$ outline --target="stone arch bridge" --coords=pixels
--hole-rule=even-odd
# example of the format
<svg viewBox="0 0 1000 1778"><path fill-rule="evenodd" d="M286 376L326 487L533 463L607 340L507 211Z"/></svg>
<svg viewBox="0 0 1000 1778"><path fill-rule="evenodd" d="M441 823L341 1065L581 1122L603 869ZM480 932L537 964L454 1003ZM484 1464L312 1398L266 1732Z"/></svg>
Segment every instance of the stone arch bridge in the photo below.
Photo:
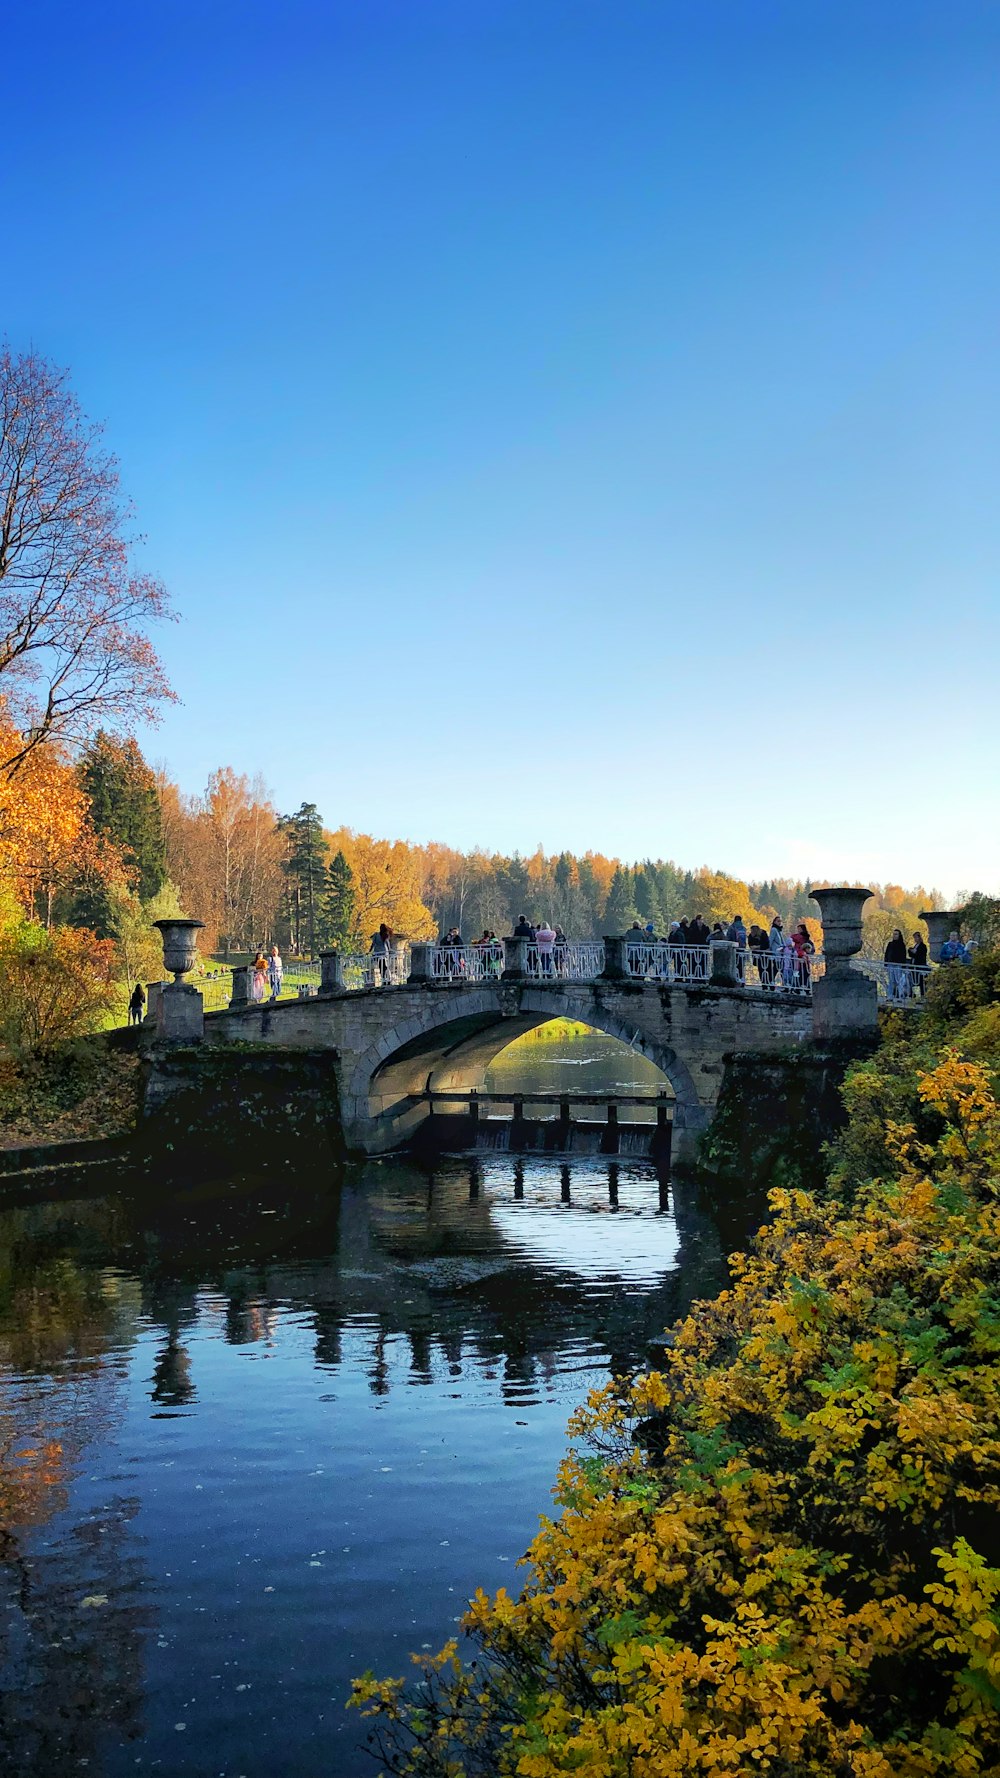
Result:
<svg viewBox="0 0 1000 1778"><path fill-rule="evenodd" d="M501 1050L525 1032L556 1017L580 1021L619 1040L648 1058L661 1070L675 1093L674 1154L688 1159L715 1106L727 1056L738 1049L773 1054L804 1042L812 1032L812 1006L800 999L739 989L620 981L520 983L500 980L467 985L454 982L423 982L244 1007L207 1015L204 1022L205 1046L249 1045L332 1054L345 1145L354 1152L381 1153L404 1144L428 1114L428 1092L481 1090L488 1065Z"/></svg>
<svg viewBox="0 0 1000 1778"><path fill-rule="evenodd" d="M755 981L736 945L721 941L705 949L697 973L659 944L643 945L629 935L580 950L576 980L567 969L542 968L521 939L506 940L495 973L439 974L441 946L413 946L408 975L380 966L378 983L350 990L336 953L325 954L321 992L308 998L253 1004L235 994L228 1009L205 1015L201 994L179 979L157 997L150 1107L166 1092L170 1050L197 1043L203 1055L239 1069L254 1053L302 1058L302 1074L319 1062L334 1081L344 1145L352 1152L378 1154L405 1144L430 1112L429 1094L482 1090L487 1069L496 1055L525 1031L558 1017L582 1022L634 1048L660 1069L674 1092L674 1155L689 1161L716 1107L727 1059L737 1052L776 1057L804 1045L866 1046L877 1028L877 990L872 977L851 965L861 946L861 912L870 891L842 886L814 891L823 919L823 951L794 992L778 974ZM193 964L195 921L163 922L166 964L180 979ZM950 914L928 914L933 961Z"/></svg>

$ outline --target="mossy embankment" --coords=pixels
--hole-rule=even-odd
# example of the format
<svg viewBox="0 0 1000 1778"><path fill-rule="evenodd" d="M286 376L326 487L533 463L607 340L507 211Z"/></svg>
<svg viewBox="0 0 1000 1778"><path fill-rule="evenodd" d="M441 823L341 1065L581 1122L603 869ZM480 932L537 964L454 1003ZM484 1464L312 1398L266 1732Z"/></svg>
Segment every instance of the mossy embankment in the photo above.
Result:
<svg viewBox="0 0 1000 1778"><path fill-rule="evenodd" d="M118 1030L72 1040L42 1053L20 1056L0 1052L0 1152L51 1144L120 1139L135 1131L142 1108L143 1077L138 1030Z"/></svg>

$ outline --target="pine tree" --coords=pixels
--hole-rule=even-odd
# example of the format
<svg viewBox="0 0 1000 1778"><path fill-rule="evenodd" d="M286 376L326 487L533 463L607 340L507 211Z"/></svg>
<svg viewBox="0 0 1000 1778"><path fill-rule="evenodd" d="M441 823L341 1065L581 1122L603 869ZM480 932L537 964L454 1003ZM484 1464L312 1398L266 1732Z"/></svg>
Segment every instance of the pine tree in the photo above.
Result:
<svg viewBox="0 0 1000 1778"><path fill-rule="evenodd" d="M159 803L154 776L134 740L119 741L101 730L83 753L78 769L80 784L88 799L92 824L96 832L112 841L119 850L127 871L134 876L136 892L143 903L158 894L167 881L166 857Z"/></svg>
<svg viewBox="0 0 1000 1778"><path fill-rule="evenodd" d="M639 918L635 902L632 869L618 865L614 872L604 912L604 927L608 936L621 936Z"/></svg>
<svg viewBox="0 0 1000 1778"><path fill-rule="evenodd" d="M326 943L339 948L345 945L352 932L355 902L355 896L353 872L342 850L338 850L329 867L327 874L327 884L321 906L322 937Z"/></svg>
<svg viewBox="0 0 1000 1778"><path fill-rule="evenodd" d="M324 837L322 823L316 805L303 803L295 814L280 818L279 825L286 837L289 852L283 866L288 881L290 929L294 948L301 954L316 955L320 901L325 884L327 843Z"/></svg>

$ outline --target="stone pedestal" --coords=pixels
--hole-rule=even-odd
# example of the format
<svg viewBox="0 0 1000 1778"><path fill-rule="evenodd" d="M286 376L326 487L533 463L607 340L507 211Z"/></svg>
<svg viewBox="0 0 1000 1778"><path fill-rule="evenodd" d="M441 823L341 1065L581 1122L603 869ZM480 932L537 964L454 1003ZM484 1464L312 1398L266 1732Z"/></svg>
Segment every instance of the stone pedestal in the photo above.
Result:
<svg viewBox="0 0 1000 1778"><path fill-rule="evenodd" d="M505 965L502 980L522 981L528 979L528 947L531 941L525 938L505 937L503 940Z"/></svg>
<svg viewBox="0 0 1000 1778"><path fill-rule="evenodd" d="M200 1043L204 1035L204 1007L201 994L196 988L179 980L163 987L158 1000L156 1012L156 1033L158 1041L187 1045Z"/></svg>
<svg viewBox="0 0 1000 1778"><path fill-rule="evenodd" d="M719 987L734 987L739 985L736 956L737 946L734 941L712 940L710 944L710 978L712 985Z"/></svg>
<svg viewBox="0 0 1000 1778"><path fill-rule="evenodd" d="M146 990L147 996L146 1011L143 1023L149 1025L156 1025L157 1009L162 990L166 984L162 981L146 983Z"/></svg>
<svg viewBox="0 0 1000 1778"><path fill-rule="evenodd" d="M814 1040L826 1042L869 1036L877 1030L877 989L874 981L852 967L851 960L861 949L863 907L873 892L852 886L837 886L811 891L820 908L823 928L824 973L812 982L812 1023Z"/></svg>
<svg viewBox="0 0 1000 1778"><path fill-rule="evenodd" d="M603 940L605 951L605 963L602 975L602 979L619 980L626 979L626 939L622 936L605 936ZM641 937L645 943L645 934Z"/></svg>
<svg viewBox="0 0 1000 1778"><path fill-rule="evenodd" d="M239 1010L247 1005L250 1000L249 983L250 967L246 966L235 966L232 971L232 983L230 1005L230 1010Z"/></svg>
<svg viewBox="0 0 1000 1778"><path fill-rule="evenodd" d="M339 949L332 948L320 952L321 977L319 993L323 995L341 991L344 985L343 978L343 965Z"/></svg>
<svg viewBox="0 0 1000 1778"><path fill-rule="evenodd" d="M929 937L928 949L930 963L939 964L942 945L947 941L951 932L960 930L960 913L956 911L927 911L921 910L920 917L927 925Z"/></svg>
<svg viewBox="0 0 1000 1778"><path fill-rule="evenodd" d="M877 990L875 981L861 971L847 966L843 973L829 972L814 981L812 987L812 1036L817 1041L828 1042L869 1035L877 1031Z"/></svg>
<svg viewBox="0 0 1000 1778"><path fill-rule="evenodd" d="M410 969L408 979L410 983L428 982L434 979L433 966L433 954L436 946L430 942L418 941L411 944L410 955Z"/></svg>

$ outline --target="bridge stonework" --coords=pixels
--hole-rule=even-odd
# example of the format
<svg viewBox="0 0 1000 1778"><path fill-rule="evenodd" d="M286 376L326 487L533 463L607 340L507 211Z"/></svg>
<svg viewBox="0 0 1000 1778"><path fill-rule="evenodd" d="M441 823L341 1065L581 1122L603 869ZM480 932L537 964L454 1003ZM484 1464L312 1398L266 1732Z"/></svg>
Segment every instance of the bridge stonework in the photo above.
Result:
<svg viewBox="0 0 1000 1778"><path fill-rule="evenodd" d="M420 982L235 1009L206 1016L204 1041L207 1046L251 1045L332 1055L344 1138L349 1151L381 1153L403 1144L428 1113L427 1091L481 1089L491 1060L519 1035L557 1016L583 1022L630 1045L660 1068L675 1091L674 1154L679 1161L693 1161L699 1135L712 1119L728 1056L741 1051L774 1056L805 1043L813 1034L812 1010L807 1002L743 989L598 979L592 983Z"/></svg>

